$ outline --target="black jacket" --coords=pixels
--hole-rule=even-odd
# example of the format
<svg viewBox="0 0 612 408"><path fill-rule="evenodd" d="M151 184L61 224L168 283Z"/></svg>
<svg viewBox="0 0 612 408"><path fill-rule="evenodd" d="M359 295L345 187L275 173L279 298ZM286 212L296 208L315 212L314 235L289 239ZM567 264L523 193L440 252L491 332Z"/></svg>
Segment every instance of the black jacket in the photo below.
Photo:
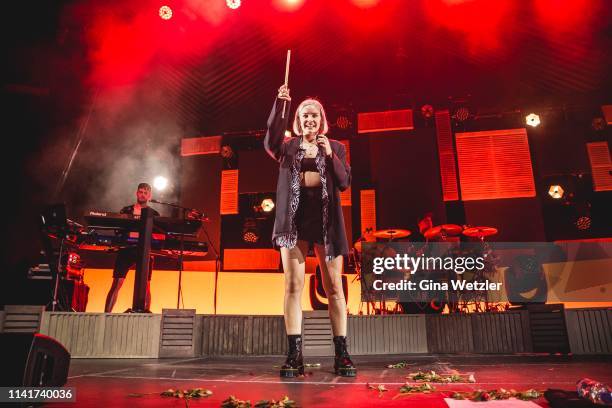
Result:
<svg viewBox="0 0 612 408"><path fill-rule="evenodd" d="M268 129L264 141L264 146L269 155L280 163L276 197L276 216L274 225L272 241L276 248L278 248L276 240L280 235L292 233L292 222L289 209L292 196L291 181L291 171L294 159L300 147L301 137L292 137L285 140L284 133L287 128L289 118L290 102L287 102L284 120L281 116L284 101L277 98L273 107L267 123ZM326 255L334 257L348 254L349 248L346 235L340 197L340 192L345 190L349 187L351 180L351 170L346 161L346 150L343 144L335 140L330 139L330 143L333 153L331 157L326 157L327 190L329 199L328 210L327 240Z"/></svg>

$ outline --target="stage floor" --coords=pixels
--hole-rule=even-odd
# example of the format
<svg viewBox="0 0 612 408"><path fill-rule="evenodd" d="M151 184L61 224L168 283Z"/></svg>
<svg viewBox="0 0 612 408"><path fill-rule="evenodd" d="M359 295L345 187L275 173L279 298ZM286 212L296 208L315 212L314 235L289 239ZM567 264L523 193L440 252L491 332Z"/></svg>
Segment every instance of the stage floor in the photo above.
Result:
<svg viewBox="0 0 612 408"><path fill-rule="evenodd" d="M357 356L353 358L359 371L357 378L344 378L333 375L333 359L329 357L309 357L306 363L320 363L322 367L308 369L305 377L284 380L279 378L277 365L283 362L283 357L253 357L243 358L229 357L145 360L135 359L72 359L67 386L77 388L77 403L53 403L45 406L60 407L88 406L131 407L185 407L182 400L158 396L161 392L170 388L204 388L213 391L212 396L199 400L191 400L190 407L220 406L222 401L232 394L240 399L254 402L264 399L279 399L286 394L301 407L376 406L394 406L447 407L443 399L451 390L466 390L502 388L520 390L534 388L539 390L552 389L573 390L578 379L589 377L612 385L612 356L579 357L575 356L503 355L389 355L385 356ZM409 372L433 370L439 373L449 373L453 370L463 373L473 373L477 383L436 384L437 392L394 398ZM379 391L368 388L367 384L384 384L388 391L379 396ZM402 369L388 369L387 365L406 361L410 366ZM545 398L534 401L544 407L548 406ZM150 394L138 397L129 394Z"/></svg>

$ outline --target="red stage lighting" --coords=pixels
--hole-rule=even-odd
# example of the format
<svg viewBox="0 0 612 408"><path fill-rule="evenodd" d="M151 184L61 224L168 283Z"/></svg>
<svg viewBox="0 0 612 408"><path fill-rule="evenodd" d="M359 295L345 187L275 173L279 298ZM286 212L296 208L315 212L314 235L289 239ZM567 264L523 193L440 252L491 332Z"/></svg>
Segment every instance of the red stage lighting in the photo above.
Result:
<svg viewBox="0 0 612 408"><path fill-rule="evenodd" d="M596 16L601 6L596 2L588 0L566 0L561 2L554 0L534 0L533 6L540 23L545 26L549 34L561 32L571 33L578 28L583 27L588 27L589 23L593 16Z"/></svg>
<svg viewBox="0 0 612 408"><path fill-rule="evenodd" d="M475 52L482 50L501 48L504 44L502 35L508 26L513 24L512 20L513 10L517 7L516 2L509 0L497 0L493 1L481 0L428 0L423 3L425 14L432 23L448 30L460 33L464 36L470 52Z"/></svg>
<svg viewBox="0 0 612 408"><path fill-rule="evenodd" d="M351 122L349 118L345 115L339 115L336 119L336 126L340 129L344 130L348 129L351 125Z"/></svg>
<svg viewBox="0 0 612 408"><path fill-rule="evenodd" d="M276 6L278 8L282 10L289 11L294 11L301 7L304 2L304 0L275 0Z"/></svg>
<svg viewBox="0 0 612 408"><path fill-rule="evenodd" d="M375 6L379 3L380 0L353 0L353 3L358 7L363 8L367 8Z"/></svg>
<svg viewBox="0 0 612 408"><path fill-rule="evenodd" d="M241 0L226 0L227 7L234 10L240 7L241 5Z"/></svg>
<svg viewBox="0 0 612 408"><path fill-rule="evenodd" d="M457 121L462 122L468 119L470 115L469 109L465 106L461 106L456 109L456 110L453 116Z"/></svg>
<svg viewBox="0 0 612 408"><path fill-rule="evenodd" d="M83 272L84 265L81 259L79 254L71 251L68 255L66 265L67 278L79 281L83 281L84 270Z"/></svg>
<svg viewBox="0 0 612 408"><path fill-rule="evenodd" d="M68 256L68 264L72 265L70 266L78 265L80 262L80 257L77 253L71 252Z"/></svg>
<svg viewBox="0 0 612 408"><path fill-rule="evenodd" d="M159 8L159 15L163 20L167 20L171 19L173 14L172 10L169 6L165 5Z"/></svg>
<svg viewBox="0 0 612 408"><path fill-rule="evenodd" d="M580 230L588 230L591 226L591 222L592 224L591 218L588 216L584 215L577 218L576 223L576 228Z"/></svg>
<svg viewBox="0 0 612 408"><path fill-rule="evenodd" d="M257 226L257 222L252 218L247 218L244 223L243 228L243 241L249 243L255 243L259 241L259 234Z"/></svg>
<svg viewBox="0 0 612 408"><path fill-rule="evenodd" d="M421 114L423 117L424 118L428 120L432 118L434 114L434 109L431 105L427 104L421 107Z"/></svg>
<svg viewBox="0 0 612 408"><path fill-rule="evenodd" d="M600 131L604 130L606 126L606 122L604 118L600 117L596 117L592 119L591 126L595 131Z"/></svg>

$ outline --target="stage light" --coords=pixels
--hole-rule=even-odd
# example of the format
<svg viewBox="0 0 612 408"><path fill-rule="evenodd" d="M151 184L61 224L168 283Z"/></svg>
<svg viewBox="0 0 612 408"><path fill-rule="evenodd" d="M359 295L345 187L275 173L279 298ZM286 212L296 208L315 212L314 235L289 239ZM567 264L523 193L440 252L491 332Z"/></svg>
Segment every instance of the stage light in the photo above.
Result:
<svg viewBox="0 0 612 408"><path fill-rule="evenodd" d="M243 236L243 240L246 242L255 243L257 242L259 238L256 234L256 233L250 231L246 231Z"/></svg>
<svg viewBox="0 0 612 408"><path fill-rule="evenodd" d="M344 115L339 115L336 119L335 123L338 129L346 130L351 127L351 122L348 116Z"/></svg>
<svg viewBox="0 0 612 408"><path fill-rule="evenodd" d="M564 196L564 192L563 188L559 185L552 185L549 187L548 194L554 199L560 199Z"/></svg>
<svg viewBox="0 0 612 408"><path fill-rule="evenodd" d="M223 163L222 168L224 170L230 170L238 168L238 157L236 152L232 146L226 144L221 147L220 154L222 158Z"/></svg>
<svg viewBox="0 0 612 408"><path fill-rule="evenodd" d="M422 115L424 119L430 119L432 118L434 113L434 109L431 105L427 104L421 107L421 115Z"/></svg>
<svg viewBox="0 0 612 408"><path fill-rule="evenodd" d="M167 20L171 19L173 14L172 10L169 6L163 5L165 6L161 6L159 10L159 15L163 20Z"/></svg>
<svg viewBox="0 0 612 408"><path fill-rule="evenodd" d="M469 109L465 106L460 106L460 107L456 109L454 114L453 116L457 121L462 122L468 119L470 114Z"/></svg>
<svg viewBox="0 0 612 408"><path fill-rule="evenodd" d="M575 225L578 230L584 231L590 229L592 224L591 211L591 204L587 201L582 200L574 203L573 205L576 212Z"/></svg>
<svg viewBox="0 0 612 408"><path fill-rule="evenodd" d="M533 113L532 113L528 115L527 115L525 119L527 125L534 127L538 126L541 122L540 123L540 118L537 114Z"/></svg>
<svg viewBox="0 0 612 408"><path fill-rule="evenodd" d="M584 215L577 218L576 223L576 228L580 230L586 230L590 228L591 226L591 218L588 216Z"/></svg>
<svg viewBox="0 0 612 408"><path fill-rule="evenodd" d="M604 118L600 117L594 117L591 123L591 127L596 131L602 131L606 126L606 122Z"/></svg>
<svg viewBox="0 0 612 408"><path fill-rule="evenodd" d="M168 179L162 176L157 176L154 180L153 184L156 189L160 191L164 190L168 185Z"/></svg>
<svg viewBox="0 0 612 408"><path fill-rule="evenodd" d="M273 210L275 206L274 201L268 197L261 202L261 207L264 212L269 212Z"/></svg>
<svg viewBox="0 0 612 408"><path fill-rule="evenodd" d="M229 8L234 10L240 7L241 5L241 0L226 0L226 3Z"/></svg>
<svg viewBox="0 0 612 408"><path fill-rule="evenodd" d="M290 130L286 130L284 134L285 137L292 137L292 134Z"/></svg>
<svg viewBox="0 0 612 408"><path fill-rule="evenodd" d="M72 252L68 254L68 264L72 265L76 265L80 264L80 261L81 259L79 254Z"/></svg>
<svg viewBox="0 0 612 408"><path fill-rule="evenodd" d="M68 279L79 281L83 281L83 269L85 265L81 260L81 258L79 254L75 252L70 252L67 257L65 267Z"/></svg>
<svg viewBox="0 0 612 408"><path fill-rule="evenodd" d="M258 242L259 238L259 234L257 226L257 221L253 218L246 218L243 225L243 235L242 237L244 242L253 243Z"/></svg>
<svg viewBox="0 0 612 408"><path fill-rule="evenodd" d="M510 303L514 305L519 305L527 303L545 303L547 299L548 286L541 263L536 256L528 255L517 255L514 259L505 273L504 280L507 297Z"/></svg>
<svg viewBox="0 0 612 408"><path fill-rule="evenodd" d="M222 158L226 159L230 159L234 157L234 152L231 146L229 145L222 145L220 153Z"/></svg>

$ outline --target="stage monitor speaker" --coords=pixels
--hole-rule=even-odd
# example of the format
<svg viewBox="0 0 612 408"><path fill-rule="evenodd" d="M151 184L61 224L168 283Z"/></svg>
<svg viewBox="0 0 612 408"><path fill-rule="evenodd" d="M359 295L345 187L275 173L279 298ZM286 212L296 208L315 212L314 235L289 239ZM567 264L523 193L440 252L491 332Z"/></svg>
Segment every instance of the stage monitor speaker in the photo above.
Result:
<svg viewBox="0 0 612 408"><path fill-rule="evenodd" d="M525 308L529 311L530 327L533 347L533 351L537 353L543 352L550 353L570 353L570 348L565 319L564 304L529 304Z"/></svg>
<svg viewBox="0 0 612 408"><path fill-rule="evenodd" d="M70 359L70 355L63 345L54 339L39 333L0 333L0 359L3 363L0 372L0 386L9 387L56 387L63 386L67 380Z"/></svg>

